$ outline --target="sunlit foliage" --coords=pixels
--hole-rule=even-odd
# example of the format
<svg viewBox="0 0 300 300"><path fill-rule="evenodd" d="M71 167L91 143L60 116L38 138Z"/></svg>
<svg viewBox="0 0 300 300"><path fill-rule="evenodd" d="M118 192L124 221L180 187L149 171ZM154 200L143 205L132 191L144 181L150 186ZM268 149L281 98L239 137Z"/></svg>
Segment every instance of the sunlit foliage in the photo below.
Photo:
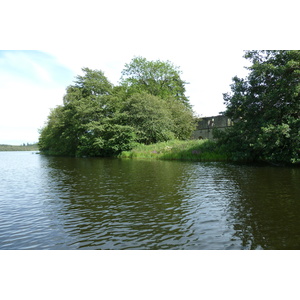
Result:
<svg viewBox="0 0 300 300"><path fill-rule="evenodd" d="M234 126L224 135L219 135L220 141L227 146L226 148L230 151L232 159L248 161L264 161L274 163L296 163L300 162L300 50L287 51L285 50L277 51L269 50L267 51L245 51L245 58L249 59L252 64L249 68L249 75L245 78L234 77L231 87L231 93L224 94L224 98L227 108L225 114L234 121Z"/></svg>
<svg viewBox="0 0 300 300"><path fill-rule="evenodd" d="M76 77L73 85L68 86L63 101L63 105L57 107L52 110L45 125L40 132L39 147L42 152L54 155L81 156L111 156L130 149L138 143L150 144L176 138L181 139L189 139L195 127L193 113L184 94L184 82L180 80L179 71L168 62L164 63L160 61L156 63L150 62L155 68L155 74L160 74L151 79L151 88L145 88L143 81L131 82L129 77L118 86L113 86L105 76L102 71L83 68L84 75ZM142 76L147 77L148 67L149 62L144 59L140 62L140 69L136 70L132 65L127 65L123 74L129 74L134 77ZM179 79L180 84L162 84L161 80L177 82ZM161 76L166 72L165 78ZM141 68L144 63L145 68Z"/></svg>

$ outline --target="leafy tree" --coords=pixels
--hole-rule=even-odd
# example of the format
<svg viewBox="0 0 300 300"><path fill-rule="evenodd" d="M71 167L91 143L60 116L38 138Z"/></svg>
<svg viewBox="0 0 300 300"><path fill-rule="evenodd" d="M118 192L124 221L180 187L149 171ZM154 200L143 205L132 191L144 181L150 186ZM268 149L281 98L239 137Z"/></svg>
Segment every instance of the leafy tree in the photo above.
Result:
<svg viewBox="0 0 300 300"><path fill-rule="evenodd" d="M275 163L293 163L300 162L300 51L281 51L269 50L267 51L246 51L244 57L250 60L253 66L249 67L250 74L244 79L234 77L231 87L231 93L224 94L224 99L227 106L226 115L235 121L233 127L224 135L219 137L221 142L226 145L233 157L238 160L260 160Z"/></svg>
<svg viewBox="0 0 300 300"><path fill-rule="evenodd" d="M101 70L92 70L88 68L84 68L81 70L85 73L84 76L77 75L74 86L81 89L83 94L86 95L107 95L111 94L113 87L114 86L110 83Z"/></svg>
<svg viewBox="0 0 300 300"><path fill-rule="evenodd" d="M169 63L155 62L148 63L145 59L133 59L134 65L141 63L140 67L151 75L151 78L143 77L143 83L132 74L133 77L129 77L119 86L113 86L107 79L102 71L83 68L84 75L76 77L74 84L67 87L66 94L63 99L63 105L57 107L51 111L46 124L40 132L39 147L44 153L73 156L106 156L115 155L124 150L129 150L138 142L147 144L170 140L174 138L183 139L190 138L191 134L195 127L192 109L188 104L187 99L184 95L184 82L180 80L178 70ZM128 74L137 70L126 64L128 70L123 73ZM149 84L145 85L145 79Z"/></svg>
<svg viewBox="0 0 300 300"><path fill-rule="evenodd" d="M76 140L72 140L72 136L68 135L68 130L72 127L69 120L67 116L67 112L63 106L57 106L56 108L51 110L46 126L40 130L39 145L39 149L44 152L51 154L62 155L74 155L76 150Z"/></svg>
<svg viewBox="0 0 300 300"><path fill-rule="evenodd" d="M46 126L41 130L39 142L40 150L46 153L61 155L80 156L103 156L112 155L124 150L129 150L135 139L134 129L129 126L115 124L117 113L115 103L119 102L111 94L113 87L105 77L102 71L96 71L84 68L85 76L78 76L74 86L72 85L67 88L67 93L64 97L64 105L53 109L48 119Z"/></svg>
<svg viewBox="0 0 300 300"><path fill-rule="evenodd" d="M135 128L138 142L146 144L151 144L176 138L182 140L190 139L191 136L196 126L194 117L191 109L187 107L182 103L172 98L162 99L160 97L151 95L145 92L141 92L134 94L124 101L121 111L122 115L122 122Z"/></svg>
<svg viewBox="0 0 300 300"><path fill-rule="evenodd" d="M140 57L135 57L129 64L125 64L125 68L122 72L121 85L127 87L128 92L132 94L138 92L146 92L152 95L157 96L163 99L170 97L174 98L188 106L190 105L188 99L185 95L185 85L187 82L183 81L180 76L182 72L168 60L164 62L159 60L155 61L147 61L146 58Z"/></svg>
<svg viewBox="0 0 300 300"><path fill-rule="evenodd" d="M178 101L174 101L174 99L169 97L166 101L166 105L171 114L172 122L173 120L172 127L172 132L173 132L176 139L183 140L187 140L191 138L193 132L196 128L196 119L191 108L186 106L184 103Z"/></svg>
<svg viewBox="0 0 300 300"><path fill-rule="evenodd" d="M170 110L167 108L166 103L158 97L148 94L144 92L134 94L126 100L122 109L122 119L124 123L133 127L136 129L137 139L138 142L146 144L150 144L169 140L174 138L174 133L172 132L173 126L173 122Z"/></svg>

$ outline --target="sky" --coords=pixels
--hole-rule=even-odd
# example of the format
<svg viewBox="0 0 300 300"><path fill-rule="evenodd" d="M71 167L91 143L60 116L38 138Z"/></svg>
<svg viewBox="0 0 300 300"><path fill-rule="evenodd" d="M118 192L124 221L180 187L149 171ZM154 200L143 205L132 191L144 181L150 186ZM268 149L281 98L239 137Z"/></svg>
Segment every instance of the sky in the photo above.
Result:
<svg viewBox="0 0 300 300"><path fill-rule="evenodd" d="M236 73L244 73L242 59L243 51L229 52L231 62L215 58L214 63L201 59L196 62L179 53L172 53L173 60L166 54L154 55L142 48L139 52L131 51L123 58L108 54L102 55L97 52L87 50L70 57L63 51L30 51L26 50L0 51L0 140L0 144L15 144L36 142L38 138L38 129L43 126L51 109L61 104L66 87L74 81L76 75L82 74L81 67L86 67L103 70L105 74L112 83L117 85L125 64L130 62L135 55L140 55L150 60L160 59L165 60L171 60L174 64L179 66L182 72L182 78L189 83L186 87L190 101L196 114L203 116L216 115L224 109L222 93L228 91L231 78ZM212 51L206 51L205 57L212 55Z"/></svg>
<svg viewBox="0 0 300 300"><path fill-rule="evenodd" d="M149 60L169 60L182 71L182 79L189 82L185 89L196 115L201 116L214 116L225 110L222 94L230 91L230 85L234 76L246 77L247 73L245 66L250 65L243 57L243 50L254 49L277 49L279 36L281 41L287 41L287 34L276 18L277 14L284 12L285 8L276 1L254 1L243 6L240 1L209 1L209 3L188 0L184 1L138 1L134 0L124 1L93 1L87 0L83 3L78 1L44 2L30 0L18 2L17 10L15 1L8 1L5 11L13 13L13 21L8 13L3 14L1 21L8 29L1 31L2 36L0 56L0 144L17 144L38 142L38 130L45 124L51 108L61 104L66 87L72 83L76 75L80 75L83 67L102 70L111 82L117 85L125 64L130 62L133 57L142 56ZM299 26L293 20L294 10L289 10L292 25ZM34 11L29 9L30 5L34 7Z"/></svg>

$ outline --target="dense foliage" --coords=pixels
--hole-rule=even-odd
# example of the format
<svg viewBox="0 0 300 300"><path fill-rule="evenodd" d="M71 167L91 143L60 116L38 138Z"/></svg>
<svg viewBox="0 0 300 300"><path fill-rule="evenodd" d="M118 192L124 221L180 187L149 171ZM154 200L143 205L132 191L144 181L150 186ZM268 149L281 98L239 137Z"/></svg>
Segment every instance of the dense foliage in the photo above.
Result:
<svg viewBox="0 0 300 300"><path fill-rule="evenodd" d="M222 144L226 147L231 154L231 158L236 160L251 161L264 161L274 163L300 163L300 51L270 51L245 51L245 58L249 59L252 64L249 68L249 74L245 79L234 77L231 87L231 93L224 94L224 98L227 108L225 114L234 121L234 126L224 134L218 134L217 136Z"/></svg>
<svg viewBox="0 0 300 300"><path fill-rule="evenodd" d="M139 92L143 91L155 96L157 96L163 99L172 97L188 106L189 106L189 101L185 94L185 84L188 84L180 78L181 72L178 67L175 66L169 61L164 62L159 60L157 61L148 61L142 57L134 57L130 63L125 65L125 69L122 71L121 84L126 88L129 93Z"/></svg>
<svg viewBox="0 0 300 300"><path fill-rule="evenodd" d="M167 160L176 160L199 161L227 161L227 157L222 148L223 147L219 147L216 141L204 139L198 140L192 139L194 140L172 140L164 142L148 145L139 144L130 151L123 151L120 155L121 158L141 158Z"/></svg>
<svg viewBox="0 0 300 300"><path fill-rule="evenodd" d="M149 144L169 140L174 138L181 139L189 139L195 126L195 122L191 108L188 104L188 99L184 95L184 83L179 76L179 71L168 62L149 62L142 58L134 58L122 73L132 76L121 80L120 86L113 86L107 79L102 71L83 68L84 76L77 76L75 82L67 88L62 105L52 109L47 122L40 132L39 147L42 152L55 155L82 156L107 156L116 155L122 151L129 150L138 143ZM149 73L154 74L148 87L144 84ZM143 81L131 80L140 76L144 77ZM162 78L170 83L161 84ZM137 61L139 61L139 70L135 66Z"/></svg>

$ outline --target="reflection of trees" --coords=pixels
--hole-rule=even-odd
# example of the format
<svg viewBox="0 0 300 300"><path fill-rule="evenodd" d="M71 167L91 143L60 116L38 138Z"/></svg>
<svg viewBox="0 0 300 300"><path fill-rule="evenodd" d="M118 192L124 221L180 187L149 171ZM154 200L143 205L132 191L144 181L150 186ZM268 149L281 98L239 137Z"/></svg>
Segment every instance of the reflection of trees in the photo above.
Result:
<svg viewBox="0 0 300 300"><path fill-rule="evenodd" d="M228 221L232 224L236 232L235 236L239 237L242 241L242 246L247 249L300 249L300 220L299 216L300 212L300 187L299 183L300 177L300 169L286 168L260 167L232 166L227 168L226 176L236 183L240 193L238 197L233 197L230 201L229 210L231 217Z"/></svg>
<svg viewBox="0 0 300 300"><path fill-rule="evenodd" d="M140 161L109 159L81 159L44 157L48 169L47 184L52 194L52 198L56 198L56 202L51 206L56 212L57 217L64 225L65 231L72 236L76 236L78 247L87 247L99 249L109 249L142 248L147 249L180 247L180 239L183 234L181 227L176 225L182 222L182 210L181 206L182 196L180 192L184 187L185 181L183 177L185 173L181 163L160 161Z"/></svg>
<svg viewBox="0 0 300 300"><path fill-rule="evenodd" d="M121 249L137 248L142 249L174 249L193 248L198 249L208 247L223 249L232 248L255 249L300 249L300 243L300 197L300 169L245 166L225 164L192 164L176 162L160 161L104 159L86 159L41 157L44 166L44 189L48 199L45 203L45 209L51 214L52 224L61 226L60 234L68 239L65 244L70 248Z"/></svg>

